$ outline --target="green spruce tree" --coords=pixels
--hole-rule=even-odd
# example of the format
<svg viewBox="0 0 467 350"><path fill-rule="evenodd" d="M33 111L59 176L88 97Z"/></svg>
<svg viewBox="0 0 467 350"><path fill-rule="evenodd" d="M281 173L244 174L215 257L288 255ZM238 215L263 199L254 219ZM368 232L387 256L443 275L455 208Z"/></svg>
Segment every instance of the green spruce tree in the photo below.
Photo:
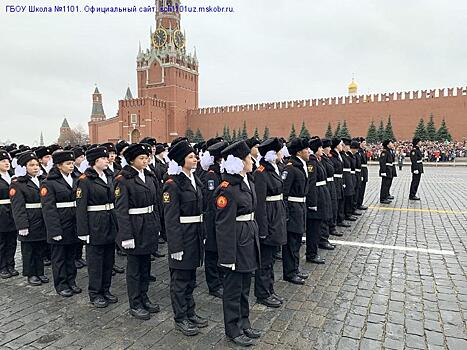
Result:
<svg viewBox="0 0 467 350"><path fill-rule="evenodd" d="M325 134L325 138L331 139L333 138L333 134L331 124L329 121L328 124L327 129Z"/></svg>
<svg viewBox="0 0 467 350"><path fill-rule="evenodd" d="M290 140L297 137L295 127L293 123L291 129L289 136L289 140Z"/></svg>
<svg viewBox="0 0 467 350"><path fill-rule="evenodd" d="M241 138L239 138L245 140L248 139L248 134L246 125L246 121L244 121L243 124L243 128L241 134Z"/></svg>
<svg viewBox="0 0 467 350"><path fill-rule="evenodd" d="M201 132L199 128L196 131L193 141L195 143L203 142L204 140L204 139Z"/></svg>
<svg viewBox="0 0 467 350"><path fill-rule="evenodd" d="M425 126L424 119L422 118L420 118L419 122L415 130L414 134L414 138L419 138L423 141L426 141L427 139L426 131Z"/></svg>
<svg viewBox="0 0 467 350"><path fill-rule="evenodd" d="M256 127L254 131L254 136L256 139L260 139L259 134L258 128Z"/></svg>
<svg viewBox="0 0 467 350"><path fill-rule="evenodd" d="M267 140L270 136L270 132L268 127L267 126L264 128L263 137L263 141Z"/></svg>
<svg viewBox="0 0 467 350"><path fill-rule="evenodd" d="M378 139L376 127L374 123L374 120L372 119L367 132L367 136L366 138L368 143L372 144L376 144L378 141Z"/></svg>
<svg viewBox="0 0 467 350"><path fill-rule="evenodd" d="M302 123L301 129L299 135L299 137L303 138L308 137L309 139L310 135L310 134L307 128L306 127L304 120Z"/></svg>
<svg viewBox="0 0 467 350"><path fill-rule="evenodd" d="M383 122L383 120L380 120L380 124L379 127L377 131L377 142L383 142L385 139L385 130Z"/></svg>
<svg viewBox="0 0 467 350"><path fill-rule="evenodd" d="M346 120L344 120L342 126L340 130L340 138L351 138L351 135L349 130L347 126Z"/></svg>
<svg viewBox="0 0 467 350"><path fill-rule="evenodd" d="M227 142L230 142L231 140L230 130L228 126L224 126L223 133L223 137L222 135L223 139Z"/></svg>
<svg viewBox="0 0 467 350"><path fill-rule="evenodd" d="M336 127L334 134L334 138L340 138L341 128L341 122L339 121Z"/></svg>
<svg viewBox="0 0 467 350"><path fill-rule="evenodd" d="M239 141L243 139L242 137L242 133L240 127L237 132L237 141Z"/></svg>
<svg viewBox="0 0 467 350"><path fill-rule="evenodd" d="M233 143L234 142L238 140L236 139L238 139L236 130L234 128L232 138Z"/></svg>
<svg viewBox="0 0 467 350"><path fill-rule="evenodd" d="M389 115L385 130L385 137L386 139L395 140L395 136L393 131L391 119L391 116Z"/></svg>
<svg viewBox="0 0 467 350"><path fill-rule="evenodd" d="M429 119L429 120L426 126L426 134L427 140L431 141L435 141L437 138L437 131L435 126L433 114L431 112Z"/></svg>
<svg viewBox="0 0 467 350"><path fill-rule="evenodd" d="M442 142L446 142L446 141L450 142L452 141L452 137L448 129L444 117L443 119L437 133L437 140Z"/></svg>
<svg viewBox="0 0 467 350"><path fill-rule="evenodd" d="M185 136L191 144L192 142L193 144L194 135L195 137L193 130L191 128L187 128L189 129L186 129Z"/></svg>

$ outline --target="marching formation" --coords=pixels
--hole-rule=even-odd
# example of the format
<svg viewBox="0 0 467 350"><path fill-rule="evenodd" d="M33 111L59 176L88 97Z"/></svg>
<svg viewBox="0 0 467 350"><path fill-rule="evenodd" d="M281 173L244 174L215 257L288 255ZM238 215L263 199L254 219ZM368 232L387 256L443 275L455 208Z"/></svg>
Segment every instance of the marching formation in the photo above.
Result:
<svg viewBox="0 0 467 350"><path fill-rule="evenodd" d="M275 137L262 142L254 138L229 144L221 138L214 138L192 146L186 138L176 138L170 145L159 143L154 138L146 137L137 144L129 144L125 141L63 149L59 145L31 148L13 144L0 149L0 278L5 279L20 275L15 266L17 239L21 244L22 274L33 287L49 282L43 266L51 264L54 288L62 298L83 292L76 283L77 269L87 266L89 301L99 309L119 301L111 292L113 274L125 272L130 315L145 321L160 310L159 305L148 296L152 259L165 256L158 251L158 244L167 244L170 275L170 293L176 329L189 337L198 334L201 328L208 326L208 320L197 314L193 292L197 285L196 271L203 266L210 295L222 299L226 337L241 346L250 346L262 331L252 328L249 319L249 296L252 282L257 302L271 308L279 308L285 301L274 289L274 265L281 261L284 281L303 286L309 274L300 266L300 248L305 245L306 263L325 264L319 249L334 250L328 237L344 235L337 227L349 227L367 208L364 204L368 167L365 138L346 139L296 138L289 141ZM396 174L393 142L386 140L380 156L381 203L391 203L390 187ZM419 140L414 140L411 153L413 178L409 198L414 201L423 168ZM115 252L127 257L126 270L115 265Z"/></svg>

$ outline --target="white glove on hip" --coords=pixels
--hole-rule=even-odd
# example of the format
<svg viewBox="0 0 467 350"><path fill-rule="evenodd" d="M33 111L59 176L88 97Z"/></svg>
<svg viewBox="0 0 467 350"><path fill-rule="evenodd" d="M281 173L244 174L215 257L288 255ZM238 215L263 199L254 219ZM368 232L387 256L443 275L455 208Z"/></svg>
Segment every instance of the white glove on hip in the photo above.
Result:
<svg viewBox="0 0 467 350"><path fill-rule="evenodd" d="M134 249L135 247L135 240L133 239L129 239L131 240L126 240L121 243L123 249Z"/></svg>
<svg viewBox="0 0 467 350"><path fill-rule="evenodd" d="M382 178L383 177L386 177L387 176L386 173L381 173Z"/></svg>
<svg viewBox="0 0 467 350"><path fill-rule="evenodd" d="M221 264L219 265L230 269L233 271L235 270L235 264Z"/></svg>
<svg viewBox="0 0 467 350"><path fill-rule="evenodd" d="M29 232L28 228L20 230L19 229L18 234L21 236L26 236L30 233Z"/></svg>
<svg viewBox="0 0 467 350"><path fill-rule="evenodd" d="M313 211L317 211L318 209L316 206L314 207L309 207L307 208Z"/></svg>
<svg viewBox="0 0 467 350"><path fill-rule="evenodd" d="M419 170L414 170L414 174L419 174Z"/></svg>
<svg viewBox="0 0 467 350"><path fill-rule="evenodd" d="M83 241L88 244L89 244L90 240L90 236L88 235L84 236L78 236L78 238L82 241Z"/></svg>
<svg viewBox="0 0 467 350"><path fill-rule="evenodd" d="M53 240L56 241L61 241L63 237L61 235L53 237Z"/></svg>
<svg viewBox="0 0 467 350"><path fill-rule="evenodd" d="M344 190L346 187L346 185L344 183L343 186Z"/></svg>
<svg viewBox="0 0 467 350"><path fill-rule="evenodd" d="M182 250L181 252L179 252L171 254L171 258L175 260L180 261L182 260L182 257L184 253Z"/></svg>

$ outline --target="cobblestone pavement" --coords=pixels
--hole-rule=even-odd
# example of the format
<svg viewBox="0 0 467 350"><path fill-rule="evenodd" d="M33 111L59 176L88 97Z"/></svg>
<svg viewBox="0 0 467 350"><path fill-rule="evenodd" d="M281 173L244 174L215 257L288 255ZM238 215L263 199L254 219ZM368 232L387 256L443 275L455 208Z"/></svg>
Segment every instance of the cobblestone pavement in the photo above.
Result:
<svg viewBox="0 0 467 350"><path fill-rule="evenodd" d="M339 244L336 250L322 252L326 259L326 265L312 265L301 259L301 266L311 273L305 286L290 285L281 280L280 264L276 264L276 291L288 300L281 309L270 309L254 303L255 299L251 296L253 326L265 332L255 348L260 349L444 349L460 350L467 349L467 253L467 171L463 168L427 168L419 190L420 202L408 202L410 176L407 166L394 181L392 193L396 198L389 210L381 209L378 201L379 185L375 167L370 167L371 180L368 186L366 203L371 207L351 229L346 229L340 240L370 243L392 246L442 250L433 252L396 250L389 247L364 247ZM174 330L169 296L167 263L165 258L153 262L153 272L159 280L150 286L150 297L161 305L162 311L147 321L138 321L129 316L124 275L116 275L113 284L113 292L120 298L120 302L105 309L94 309L89 305L86 292L65 300L54 293L52 283L38 287L29 287L22 276L0 281L0 349L7 349L221 349L236 348L224 338L221 301L208 295L202 268L198 273L198 287L195 292L198 313L209 318L210 324L198 336L187 338ZM78 285L85 289L87 285L87 271L79 270ZM124 265L124 258L118 257L119 264Z"/></svg>

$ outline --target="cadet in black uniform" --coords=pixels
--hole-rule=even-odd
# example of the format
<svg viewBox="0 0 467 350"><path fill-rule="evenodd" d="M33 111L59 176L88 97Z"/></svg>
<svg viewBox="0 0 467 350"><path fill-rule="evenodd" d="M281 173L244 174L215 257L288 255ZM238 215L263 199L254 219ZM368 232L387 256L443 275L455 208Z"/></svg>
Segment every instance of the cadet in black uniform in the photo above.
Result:
<svg viewBox="0 0 467 350"><path fill-rule="evenodd" d="M276 162L282 157L281 152L283 145L281 141L277 138L270 138L259 145L259 152L261 156L260 165L254 174L254 178L257 200L257 204L255 212L255 217L258 224L261 253L261 265L259 270L255 274L255 294L258 302L266 306L274 308L280 307L284 299L276 294L274 290L274 271L273 269L274 261L273 257L279 247L287 243L287 235L286 214L285 205L283 199L283 181Z"/></svg>
<svg viewBox="0 0 467 350"><path fill-rule="evenodd" d="M14 178L11 183L9 193L15 225L18 230L23 265L23 276L27 277L29 285L37 286L43 283L48 283L49 279L44 274L44 266L43 257L46 244L47 235L42 213L40 194L40 184L45 176L39 175L40 169L39 162L36 155L32 152L27 151L18 155L18 166L25 167L26 171L26 175Z"/></svg>
<svg viewBox="0 0 467 350"><path fill-rule="evenodd" d="M344 206L344 178L343 165L344 167L343 159L341 155L343 148L343 144L341 140L333 137L331 145L331 150L329 156L333 164L334 168L334 177L337 199L338 201L337 220L336 226L343 227L350 227L351 225L344 222L345 217ZM337 235L342 236L342 233Z"/></svg>
<svg viewBox="0 0 467 350"><path fill-rule="evenodd" d="M15 268L15 258L14 260L17 244L17 232L13 218L10 199L8 195L11 182L11 173L10 156L7 151L2 149L0 152L0 278L5 279L19 275L18 271Z"/></svg>
<svg viewBox="0 0 467 350"><path fill-rule="evenodd" d="M355 191L354 175L351 171L355 172L355 167L352 171L352 161L349 155L350 149L351 140L347 138L342 139L343 144L343 148L340 154L342 158L343 163L344 197L344 210L345 220L351 221L355 221L358 219L352 215L353 212L352 201Z"/></svg>
<svg viewBox="0 0 467 350"><path fill-rule="evenodd" d="M321 156L323 152L321 138L315 137L309 141L309 145L312 152L307 165L308 169L308 180L309 184L308 191L306 198L307 213L306 234L306 261L317 264L324 264L325 260L319 256L318 247L321 234L321 222L330 220L332 216L331 199L327 186L327 175L326 170L321 161Z"/></svg>
<svg viewBox="0 0 467 350"><path fill-rule="evenodd" d="M74 169L72 173L72 177L77 181L82 174L80 168L85 161L86 161L84 149L80 147L76 147L72 149L75 159ZM84 243L81 241L76 244L75 263L77 269L80 269L87 265L87 262L83 258L83 249Z"/></svg>
<svg viewBox="0 0 467 350"><path fill-rule="evenodd" d="M222 283L223 275L223 270L218 265L218 253L215 229L215 225L216 207L214 195L216 188L220 185L222 178L220 166L222 159L221 152L228 146L228 142L218 142L207 149L214 163L209 166L208 171L206 175L203 194L203 198L205 209L205 213L204 218L206 230L205 255L205 273L207 285L209 290L209 294L222 299L223 291Z"/></svg>
<svg viewBox="0 0 467 350"><path fill-rule="evenodd" d="M230 340L241 346L249 346L253 344L253 339L261 337L261 332L251 328L249 317L249 303L248 299L251 282L251 273L257 269L259 261L259 249L258 226L254 218L254 214L256 207L256 193L253 183L246 174L252 171L253 163L250 153L250 149L245 141L239 141L224 149L221 155L225 158L223 180L215 192L217 210L216 215L216 231L219 259L218 264L225 268L223 306L225 333Z"/></svg>
<svg viewBox="0 0 467 350"><path fill-rule="evenodd" d="M71 175L74 167L74 156L73 151L56 151L52 156L54 165L49 172L45 180L42 182L40 191L43 214L47 232L47 241L51 247L51 257L54 286L58 294L64 297L70 297L74 294L81 293L81 289L76 285L76 280L77 270L75 264L76 245L78 241L76 230L76 212L75 181Z"/></svg>
<svg viewBox="0 0 467 350"><path fill-rule="evenodd" d="M251 174L254 173L259 166L259 151L258 147L261 142L258 138L254 137L252 137L249 139L245 141L250 149L250 153L252 157L253 163L253 169L251 173Z"/></svg>
<svg viewBox="0 0 467 350"><path fill-rule="evenodd" d="M76 193L77 203L77 231L80 240L87 243L86 250L89 285L88 290L90 301L97 308L107 307L109 303L116 303L119 299L110 293L110 289L112 277L112 269L115 259L115 241L117 230L117 220L114 207L114 191L112 178L104 172L108 164L108 150L104 147L97 147L86 152L86 157L90 166L78 180Z"/></svg>
<svg viewBox="0 0 467 350"><path fill-rule="evenodd" d="M116 178L115 189L116 207L118 224L117 243L127 254L127 267L126 271L127 287L130 309L130 314L136 318L146 320L150 318L150 313L155 313L160 311L159 305L152 304L148 296L151 253L157 250L158 243L157 234L160 229L157 190L154 184L153 174L146 170L149 160L150 148L143 144L131 144L124 153L128 165L123 168Z"/></svg>
<svg viewBox="0 0 467 350"><path fill-rule="evenodd" d="M202 265L203 257L203 242L204 238L202 184L193 172L197 165L197 159L193 148L185 141L180 141L168 153L169 160L168 177L163 189L164 217L165 218L169 259L170 277L170 293L176 329L188 336L199 334L199 328L208 326L208 320L199 316L195 313L195 302L193 296L193 292L196 285L196 269Z"/></svg>
<svg viewBox="0 0 467 350"><path fill-rule="evenodd" d="M419 147L420 147L421 140L418 138L414 138L412 141L413 148L410 153L411 165L412 179L411 183L410 188L409 200L420 200L420 198L416 196L422 173L423 173L423 156L421 151Z"/></svg>
<svg viewBox="0 0 467 350"><path fill-rule="evenodd" d="M360 148L360 142L356 139L352 139L351 143L349 155L352 161L352 165L355 170L353 174L354 182L354 194L352 200L352 215L360 216L363 214L357 211L359 195L360 195L361 182L361 160L360 155L358 151Z"/></svg>
<svg viewBox="0 0 467 350"><path fill-rule="evenodd" d="M306 196L308 192L308 168L306 163L309 159L309 147L306 139L296 138L290 141L287 147L291 156L282 174L282 178L284 181L284 200L286 205L287 221L287 244L283 246L282 252L283 264L283 276L284 280L295 284L304 284L308 274L299 271L300 249L303 235L306 231L306 219L307 213L306 200Z"/></svg>
<svg viewBox="0 0 467 350"><path fill-rule="evenodd" d="M358 154L360 155L361 163L361 181L360 186L359 197L357 203L357 209L362 210L366 210L369 208L363 205L366 189L366 185L368 181L368 159L366 149L366 141L364 137L360 137L359 142L360 140L360 146L358 150Z"/></svg>
<svg viewBox="0 0 467 350"><path fill-rule="evenodd" d="M379 174L382 178L380 194L380 203L385 204L390 204L392 196L390 196L390 188L392 184L394 173L396 172L394 164L394 159L393 155L392 150L393 145L391 140L385 140L382 144L384 148L381 153L379 159L379 163L380 167L379 170Z"/></svg>

